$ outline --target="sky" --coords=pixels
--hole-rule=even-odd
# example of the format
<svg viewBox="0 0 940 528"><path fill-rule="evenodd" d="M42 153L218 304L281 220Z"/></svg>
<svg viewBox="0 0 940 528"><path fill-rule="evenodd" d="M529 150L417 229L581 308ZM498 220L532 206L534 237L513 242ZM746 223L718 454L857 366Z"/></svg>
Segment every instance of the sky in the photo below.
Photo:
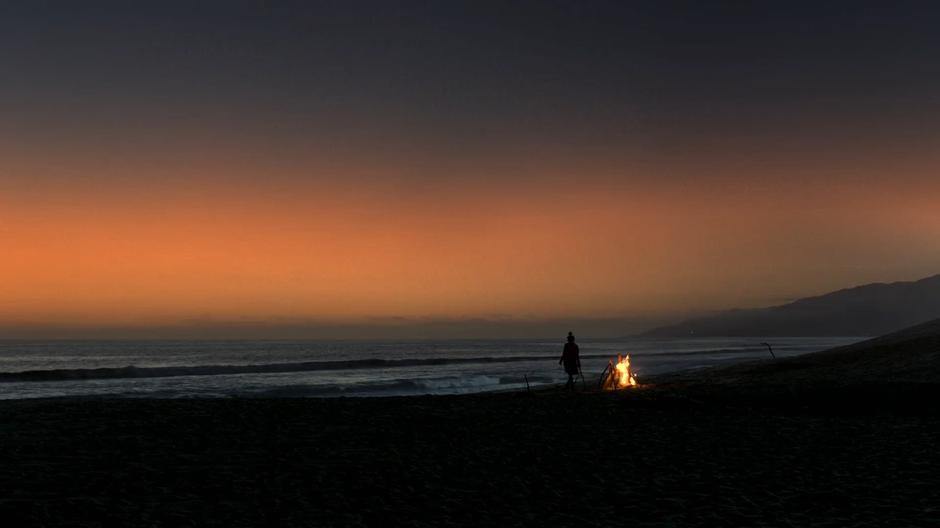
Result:
<svg viewBox="0 0 940 528"><path fill-rule="evenodd" d="M0 336L291 335L341 337L522 335L575 325L597 334L623 335L663 321L735 307L765 306L868 282L911 280L940 273L940 9L934 2L603 2L599 1L401 2L176 2L0 2Z"/></svg>

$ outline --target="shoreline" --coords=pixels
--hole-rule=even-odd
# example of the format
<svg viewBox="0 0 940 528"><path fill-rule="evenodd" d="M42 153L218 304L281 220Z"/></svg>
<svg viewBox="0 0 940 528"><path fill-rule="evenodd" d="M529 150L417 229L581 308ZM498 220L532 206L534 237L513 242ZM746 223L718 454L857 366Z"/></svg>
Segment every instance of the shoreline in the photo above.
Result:
<svg viewBox="0 0 940 528"><path fill-rule="evenodd" d="M9 348L1 351L7 370L0 373L0 396L5 397L81 396L93 393L153 397L225 397L237 395L282 397L307 396L454 394L523 389L525 375L532 386L565 382L565 374L556 364L558 355L541 343L529 343L518 351L497 341L481 340L466 348L445 342L426 349L408 350L395 346L385 350L333 350L287 346L270 352L251 343L240 348L186 344L180 353L158 360L161 351L156 345L127 351L112 342L90 347L84 345L60 350L57 346L38 346L36 350ZM661 373L710 364L723 364L755 358L756 350L743 343L721 339L700 343L683 339L664 345L601 342L592 349L582 350L583 369L593 384L609 360L624 350L631 351L643 380ZM784 353L810 352L845 342L840 339L834 341L811 339L781 344Z"/></svg>

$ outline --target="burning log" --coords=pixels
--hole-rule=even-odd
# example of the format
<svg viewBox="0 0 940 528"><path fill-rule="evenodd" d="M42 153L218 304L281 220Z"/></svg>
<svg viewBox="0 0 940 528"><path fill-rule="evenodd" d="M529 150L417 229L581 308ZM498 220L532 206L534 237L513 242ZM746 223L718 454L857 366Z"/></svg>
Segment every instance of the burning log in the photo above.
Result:
<svg viewBox="0 0 940 528"><path fill-rule="evenodd" d="M601 383L602 390L617 390L634 387L638 385L635 375L631 370L629 355L623 356L618 354L616 364L611 360L602 374Z"/></svg>

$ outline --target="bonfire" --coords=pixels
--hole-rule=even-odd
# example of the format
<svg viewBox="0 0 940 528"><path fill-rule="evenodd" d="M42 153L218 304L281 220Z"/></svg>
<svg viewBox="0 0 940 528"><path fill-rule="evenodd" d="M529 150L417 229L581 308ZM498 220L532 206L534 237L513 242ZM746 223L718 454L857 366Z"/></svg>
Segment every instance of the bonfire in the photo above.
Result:
<svg viewBox="0 0 940 528"><path fill-rule="evenodd" d="M623 356L618 354L616 363L611 360L608 364L603 373L601 379L601 387L605 390L617 390L634 387L638 386L635 373L631 371L630 360L630 355Z"/></svg>

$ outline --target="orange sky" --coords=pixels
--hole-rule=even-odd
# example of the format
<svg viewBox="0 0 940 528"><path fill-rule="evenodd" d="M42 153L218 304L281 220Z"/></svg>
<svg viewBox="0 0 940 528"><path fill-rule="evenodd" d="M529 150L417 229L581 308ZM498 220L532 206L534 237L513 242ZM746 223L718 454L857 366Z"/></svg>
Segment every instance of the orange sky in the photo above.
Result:
<svg viewBox="0 0 940 528"><path fill-rule="evenodd" d="M547 335L603 320L608 335L622 335L688 315L735 307L765 306L865 283L916 279L940 273L940 47L937 40L938 10L876 2L789 2L785 9L694 2L678 7L664 2L224 2L224 6L167 0L144 3L108 1L9 3L0 21L0 337L89 335L118 336L123 329L222 328L288 325L312 330L343 326L334 335L384 337L359 331L372 324L411 324L460 324L483 320L518 326L514 335ZM496 336L480 327L466 335Z"/></svg>
<svg viewBox="0 0 940 528"><path fill-rule="evenodd" d="M940 186L929 153L886 161L804 160L799 171L780 158L697 155L680 163L605 159L509 158L487 164L390 161L342 163L301 156L288 162L237 154L228 157L206 156L147 166L133 156L117 160L65 153L12 160L0 198L0 277L0 320L5 324L170 325L195 319L225 321L278 319L353 322L386 317L427 318L593 318L667 316L737 306L759 306L866 282L914 279L940 271Z"/></svg>

